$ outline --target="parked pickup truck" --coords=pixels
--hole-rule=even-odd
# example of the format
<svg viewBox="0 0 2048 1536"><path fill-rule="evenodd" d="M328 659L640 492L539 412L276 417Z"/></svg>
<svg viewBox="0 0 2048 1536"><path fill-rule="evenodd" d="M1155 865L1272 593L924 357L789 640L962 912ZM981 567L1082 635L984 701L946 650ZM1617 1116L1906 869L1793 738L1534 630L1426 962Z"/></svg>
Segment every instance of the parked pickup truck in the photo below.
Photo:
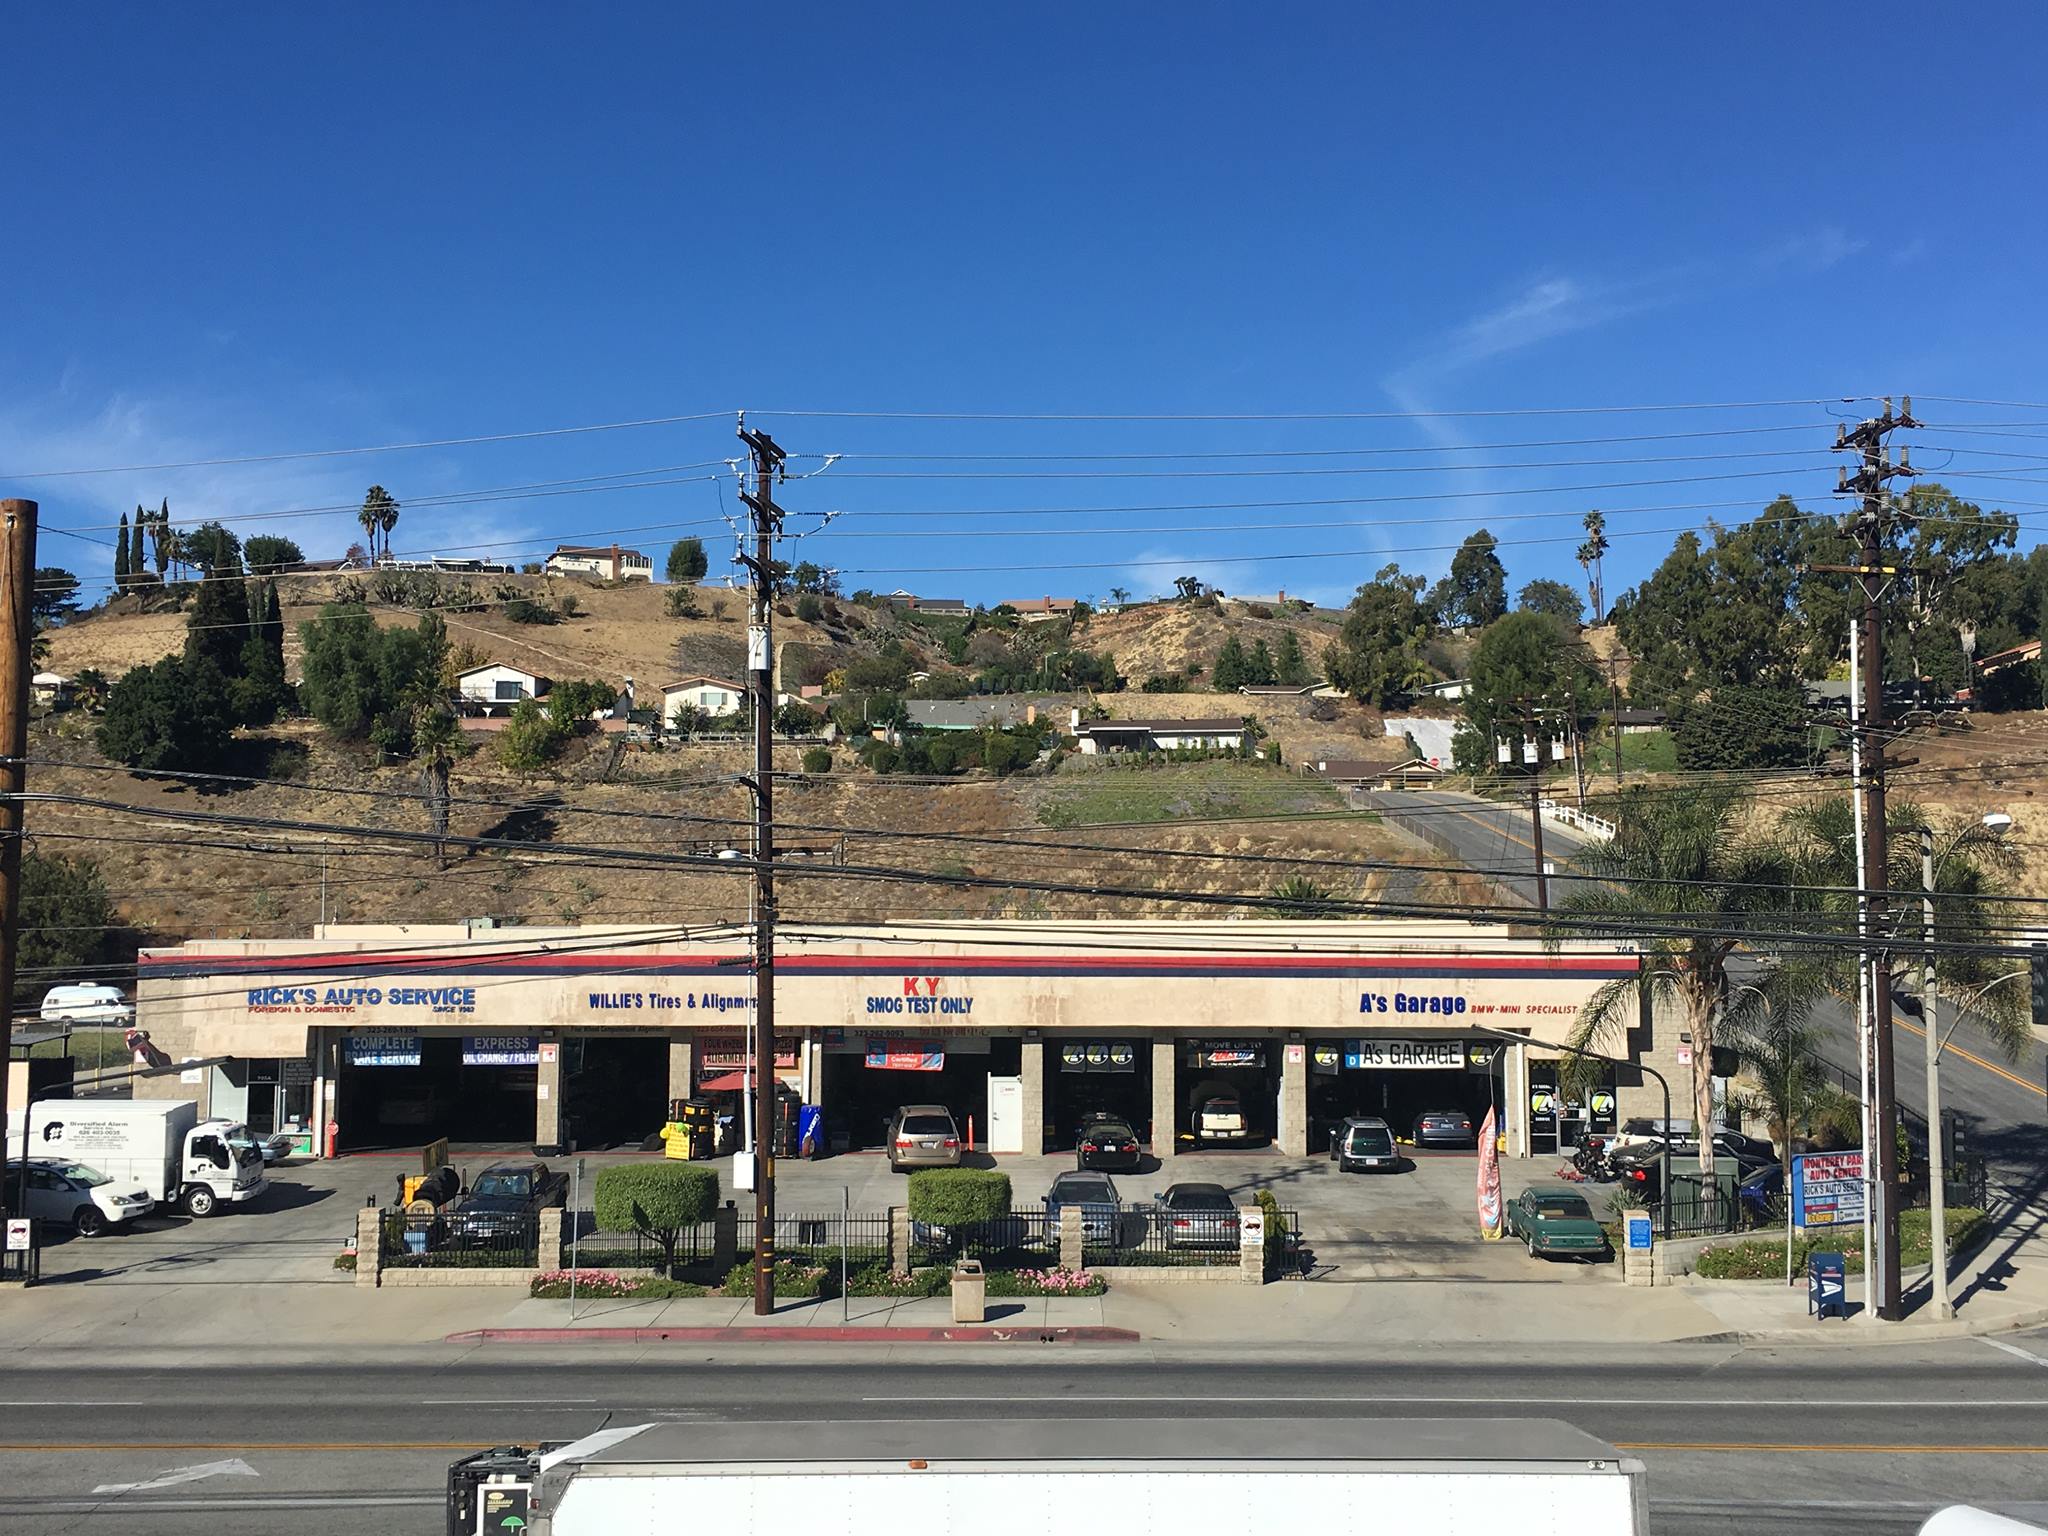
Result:
<svg viewBox="0 0 2048 1536"><path fill-rule="evenodd" d="M1077 1509L1102 1530L1273 1530L1499 1531L1522 1536L1638 1536L1647 1529L1644 1465L1589 1435L1556 1420L1352 1420L1325 1418L1247 1420L1178 1420L1024 1419L999 1426L957 1421L818 1421L796 1434L763 1435L755 1424L673 1423L606 1428L574 1443L481 1451L450 1468L446 1529L451 1536L515 1530L533 1536L671 1536L679 1509L720 1536L775 1536L823 1525L834 1531L881 1531L965 1523L988 1536L1069 1536Z"/></svg>

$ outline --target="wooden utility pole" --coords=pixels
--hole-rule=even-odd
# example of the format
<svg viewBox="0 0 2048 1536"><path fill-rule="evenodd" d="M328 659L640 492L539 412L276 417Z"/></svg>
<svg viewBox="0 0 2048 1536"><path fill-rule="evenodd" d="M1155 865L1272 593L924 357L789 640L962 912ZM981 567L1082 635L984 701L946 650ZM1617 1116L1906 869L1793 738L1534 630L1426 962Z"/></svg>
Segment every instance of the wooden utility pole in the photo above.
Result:
<svg viewBox="0 0 2048 1536"><path fill-rule="evenodd" d="M7 1118L7 1071L12 1058L12 1037L20 923L21 865L29 686L32 673L33 599L38 503L26 499L0 499L0 755L0 911L0 1130ZM0 1219L9 1210L6 1180L0 1176Z"/></svg>
<svg viewBox="0 0 2048 1536"><path fill-rule="evenodd" d="M784 453L767 434L746 429L742 415L738 432L752 454L753 491L741 495L753 514L754 553L740 556L750 573L750 618L748 634L748 663L754 751L754 970L755 976L754 1145L755 1234L753 1299L755 1316L768 1316L774 1311L774 1169L777 1103L775 1065L774 956L775 895L773 878L772 737L774 708L772 622L775 587L774 543L781 516L771 493L782 470Z"/></svg>
<svg viewBox="0 0 2048 1536"><path fill-rule="evenodd" d="M1530 778L1530 800L1532 820L1532 836L1535 864L1535 886L1539 911L1547 913L1549 909L1549 887L1544 855L1541 807L1541 747L1539 742L1538 761Z"/></svg>
<svg viewBox="0 0 2048 1536"><path fill-rule="evenodd" d="M1862 600L1856 638L1862 694L1863 838L1869 933L1888 933L1885 756L1881 598L1897 568L1884 564L1883 540L1889 513L1888 480L1914 474L1908 462L1892 463L1886 444L1890 431L1915 425L1907 396L1897 416L1886 397L1881 416L1838 430L1836 450L1860 453L1858 468L1841 472L1837 493L1860 495L1861 504L1851 524L1859 545L1855 573ZM1864 1155L1875 1163L1876 1175L1868 1186L1875 1206L1871 1213L1872 1250L1865 1259L1873 1281L1874 1309L1881 1320L1898 1321L1904 1317L1899 1254L1897 1131L1890 961L1881 939L1876 953L1863 956L1869 968L1871 995L1873 1142Z"/></svg>

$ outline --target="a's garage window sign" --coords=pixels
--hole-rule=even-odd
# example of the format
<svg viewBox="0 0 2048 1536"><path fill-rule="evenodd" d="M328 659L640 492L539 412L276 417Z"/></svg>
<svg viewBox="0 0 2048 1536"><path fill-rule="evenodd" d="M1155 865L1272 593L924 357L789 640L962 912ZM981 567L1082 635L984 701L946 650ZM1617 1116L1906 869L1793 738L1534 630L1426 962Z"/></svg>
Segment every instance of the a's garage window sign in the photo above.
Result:
<svg viewBox="0 0 2048 1536"><path fill-rule="evenodd" d="M1136 1069L1136 1048L1131 1042L1065 1041L1058 1046L1058 1064L1061 1072L1100 1073L1134 1073Z"/></svg>
<svg viewBox="0 0 2048 1536"><path fill-rule="evenodd" d="M1210 1067L1262 1067L1265 1063L1265 1051L1262 1043L1256 1041L1218 1042L1198 1043L1190 1048L1190 1065L1197 1068Z"/></svg>
<svg viewBox="0 0 2048 1536"><path fill-rule="evenodd" d="M1391 1069L1412 1070L1457 1069L1465 1064L1465 1043L1454 1040L1368 1039L1347 1041L1344 1064L1348 1069Z"/></svg>

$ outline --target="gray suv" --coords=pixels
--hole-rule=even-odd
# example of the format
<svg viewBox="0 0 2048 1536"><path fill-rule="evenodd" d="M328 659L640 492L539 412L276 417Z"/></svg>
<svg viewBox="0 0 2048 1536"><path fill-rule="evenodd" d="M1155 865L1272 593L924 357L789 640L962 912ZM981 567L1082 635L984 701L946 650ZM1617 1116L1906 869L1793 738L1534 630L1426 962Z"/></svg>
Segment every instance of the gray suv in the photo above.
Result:
<svg viewBox="0 0 2048 1536"><path fill-rule="evenodd" d="M950 1111L940 1105L907 1105L899 1108L890 1118L887 1133L887 1149L892 1172L915 1167L956 1167L962 1164L962 1141Z"/></svg>

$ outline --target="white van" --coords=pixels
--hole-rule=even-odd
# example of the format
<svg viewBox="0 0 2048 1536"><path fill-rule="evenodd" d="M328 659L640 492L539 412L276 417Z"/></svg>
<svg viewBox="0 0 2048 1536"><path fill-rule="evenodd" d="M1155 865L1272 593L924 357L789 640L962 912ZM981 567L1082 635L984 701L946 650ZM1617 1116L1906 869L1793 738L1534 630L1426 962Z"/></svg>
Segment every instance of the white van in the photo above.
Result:
<svg viewBox="0 0 2048 1536"><path fill-rule="evenodd" d="M54 986L44 994L40 1010L41 1021L52 1023L63 1022L123 1025L133 1022L134 1010L118 988L110 985L77 983Z"/></svg>

